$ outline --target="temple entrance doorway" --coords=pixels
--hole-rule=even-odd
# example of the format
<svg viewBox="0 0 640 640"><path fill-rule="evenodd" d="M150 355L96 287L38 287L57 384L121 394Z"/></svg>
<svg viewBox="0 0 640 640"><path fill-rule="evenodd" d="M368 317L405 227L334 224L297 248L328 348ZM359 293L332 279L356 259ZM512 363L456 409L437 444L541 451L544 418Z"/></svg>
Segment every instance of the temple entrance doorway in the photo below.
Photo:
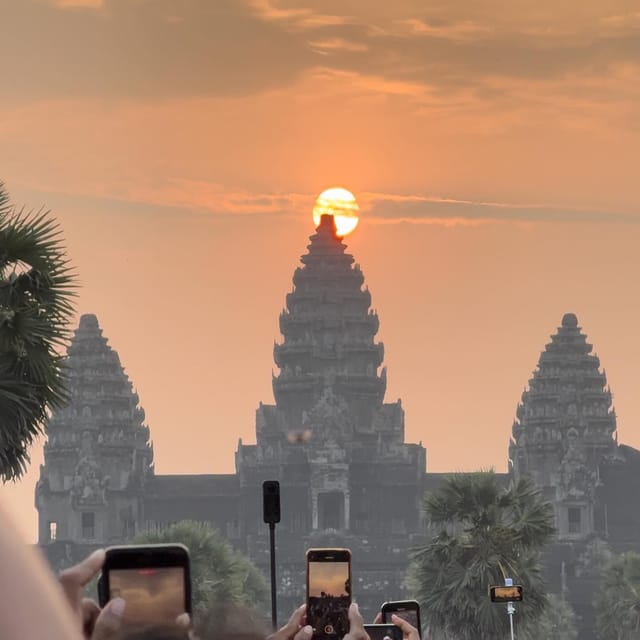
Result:
<svg viewBox="0 0 640 640"><path fill-rule="evenodd" d="M318 529L331 529L340 530L345 528L345 498L342 492L337 491L318 494Z"/></svg>

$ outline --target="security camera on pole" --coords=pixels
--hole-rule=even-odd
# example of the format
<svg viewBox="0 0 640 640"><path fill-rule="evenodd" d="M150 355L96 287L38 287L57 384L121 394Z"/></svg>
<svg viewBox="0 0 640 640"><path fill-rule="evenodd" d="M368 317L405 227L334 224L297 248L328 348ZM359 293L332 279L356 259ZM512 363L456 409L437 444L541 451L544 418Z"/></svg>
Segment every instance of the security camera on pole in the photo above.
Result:
<svg viewBox="0 0 640 640"><path fill-rule="evenodd" d="M522 586L513 584L513 579L504 577L504 586L492 586L489 588L491 601L495 603L507 603L507 615L509 616L511 640L514 640L514 626L513 617L516 611L514 603L523 601L523 590Z"/></svg>
<svg viewBox="0 0 640 640"><path fill-rule="evenodd" d="M275 524L280 522L281 517L280 506L280 486L278 481L263 481L263 521L269 525L270 539L270 567L271 589L272 619L272 624L274 631L277 629L277 601L275 553Z"/></svg>

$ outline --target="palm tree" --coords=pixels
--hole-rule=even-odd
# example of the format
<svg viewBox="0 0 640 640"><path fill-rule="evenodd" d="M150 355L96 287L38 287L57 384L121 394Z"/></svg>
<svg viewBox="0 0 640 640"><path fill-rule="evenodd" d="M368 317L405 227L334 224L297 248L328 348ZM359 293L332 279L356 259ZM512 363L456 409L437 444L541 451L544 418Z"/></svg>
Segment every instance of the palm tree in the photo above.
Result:
<svg viewBox="0 0 640 640"><path fill-rule="evenodd" d="M75 276L68 262L57 222L46 211L34 212L17 211L10 205L8 193L0 181L0 480L18 479L25 471L29 460L28 449L37 435L42 433L43 423L50 409L60 407L66 400L62 354L70 337L68 326L74 314L73 300L76 286Z"/></svg>
<svg viewBox="0 0 640 640"><path fill-rule="evenodd" d="M614 558L609 565L603 570L600 587L595 597L594 604L596 615L596 629L598 636L601 640L634 640L640 637L640 553L630 551Z"/></svg>
<svg viewBox="0 0 640 640"><path fill-rule="evenodd" d="M409 575L409 584L422 605L432 634L444 640L475 640L479 638L501 639L508 636L509 622L505 606L490 603L488 586L503 584L507 576L524 587L525 599L517 608L516 620L519 628L519 639L527 636L527 621L532 621L544 608L546 600L543 590L540 552L551 540L554 532L552 507L528 480L521 479L507 487L501 486L495 474L491 472L453 474L435 491L425 496L423 506L432 537L425 545L414 552Z"/></svg>
<svg viewBox="0 0 640 640"><path fill-rule="evenodd" d="M137 544L176 543L184 544L190 550L191 566L192 594L194 610L201 610L208 607L213 601L252 606L265 609L269 601L269 593L265 578L258 568L247 558L232 547L218 530L206 523L190 521L182 521L164 528L150 530L137 535L133 542Z"/></svg>

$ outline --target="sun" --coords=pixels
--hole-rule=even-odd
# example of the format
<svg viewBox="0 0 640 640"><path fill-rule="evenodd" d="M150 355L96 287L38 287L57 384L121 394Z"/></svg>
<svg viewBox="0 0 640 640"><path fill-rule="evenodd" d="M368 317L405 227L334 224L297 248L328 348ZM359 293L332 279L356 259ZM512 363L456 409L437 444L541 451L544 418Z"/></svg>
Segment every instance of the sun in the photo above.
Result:
<svg viewBox="0 0 640 640"><path fill-rule="evenodd" d="M354 195L349 191L340 187L335 187L323 191L318 197L313 209L313 218L316 229L320 223L321 216L327 214L334 217L338 237L343 237L354 231L358 224L359 220L359 208Z"/></svg>

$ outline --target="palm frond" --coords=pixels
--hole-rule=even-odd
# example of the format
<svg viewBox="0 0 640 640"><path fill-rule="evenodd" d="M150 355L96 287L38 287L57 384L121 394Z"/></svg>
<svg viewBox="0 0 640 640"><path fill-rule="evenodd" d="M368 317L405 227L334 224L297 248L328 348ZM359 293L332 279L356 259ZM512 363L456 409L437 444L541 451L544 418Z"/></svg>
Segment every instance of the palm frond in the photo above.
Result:
<svg viewBox="0 0 640 640"><path fill-rule="evenodd" d="M43 423L49 409L62 406L67 400L62 352L71 338L69 327L74 314L74 302L77 291L77 276L66 255L60 227L48 211L31 212L17 211L11 207L8 193L0 182L0 381L0 423L3 434L0 445L0 480L14 479L22 474L28 461L26 450L43 427ZM12 382L21 386L18 390Z"/></svg>

